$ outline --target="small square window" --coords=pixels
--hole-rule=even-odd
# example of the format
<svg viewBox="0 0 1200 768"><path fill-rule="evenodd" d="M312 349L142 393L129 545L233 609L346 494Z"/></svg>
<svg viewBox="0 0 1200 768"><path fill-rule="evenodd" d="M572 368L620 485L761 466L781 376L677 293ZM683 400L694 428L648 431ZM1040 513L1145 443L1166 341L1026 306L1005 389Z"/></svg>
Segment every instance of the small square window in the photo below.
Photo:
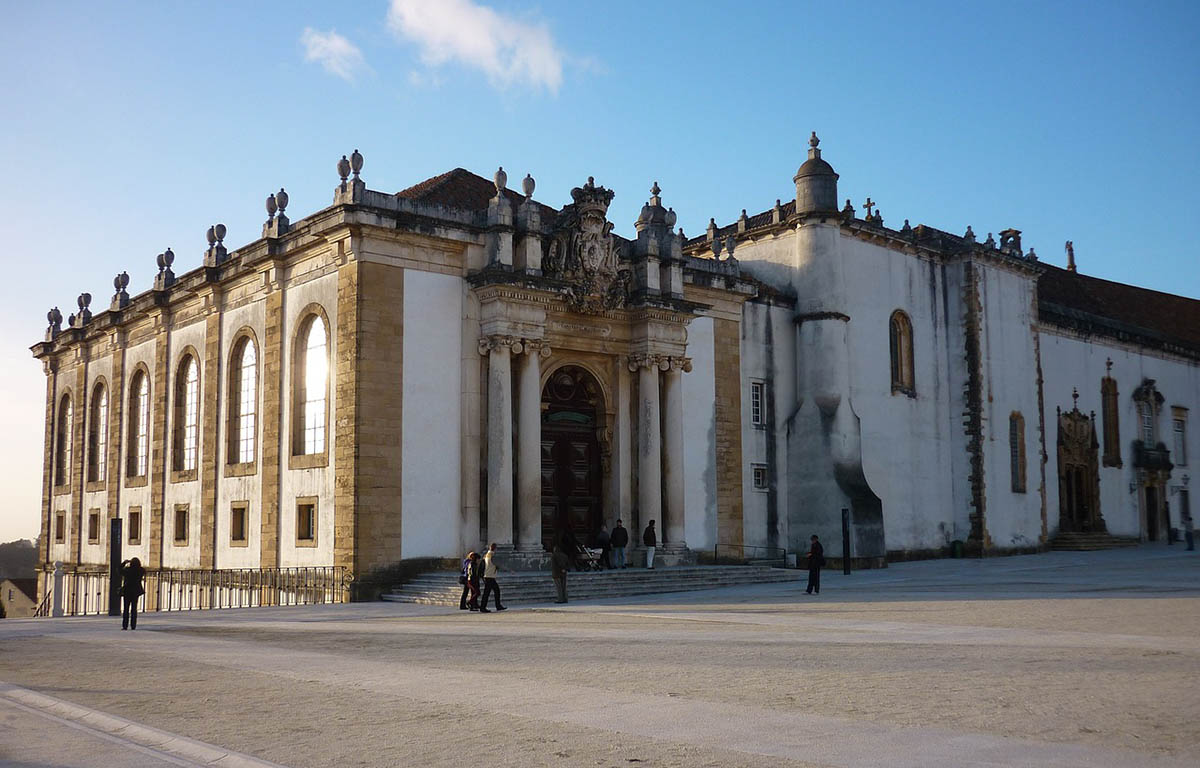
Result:
<svg viewBox="0 0 1200 768"><path fill-rule="evenodd" d="M91 544L99 543L100 513L98 509L89 510L88 525L88 542Z"/></svg>
<svg viewBox="0 0 1200 768"><path fill-rule="evenodd" d="M175 508L173 539L174 545L186 545L188 541L189 513L188 505L176 505Z"/></svg>
<svg viewBox="0 0 1200 768"><path fill-rule="evenodd" d="M55 520L55 527L54 536L56 544L65 542L65 513L61 511L56 513Z"/></svg>
<svg viewBox="0 0 1200 768"><path fill-rule="evenodd" d="M298 546L315 546L316 540L317 510L317 499L313 497L297 499L296 528L296 540Z"/></svg>
<svg viewBox="0 0 1200 768"><path fill-rule="evenodd" d="M763 491L768 490L768 469L766 464L752 464L753 489Z"/></svg>
<svg viewBox="0 0 1200 768"><path fill-rule="evenodd" d="M235 502L231 505L230 518L230 539L232 544L237 545L245 545L247 541L246 523L248 504L245 502Z"/></svg>
<svg viewBox="0 0 1200 768"><path fill-rule="evenodd" d="M131 545L139 545L141 541L141 537L142 519L140 507L131 507L128 512L128 524L129 528L128 535L128 543Z"/></svg>
<svg viewBox="0 0 1200 768"><path fill-rule="evenodd" d="M765 383L760 381L751 382L750 397L750 415L752 426L761 427L765 425Z"/></svg>

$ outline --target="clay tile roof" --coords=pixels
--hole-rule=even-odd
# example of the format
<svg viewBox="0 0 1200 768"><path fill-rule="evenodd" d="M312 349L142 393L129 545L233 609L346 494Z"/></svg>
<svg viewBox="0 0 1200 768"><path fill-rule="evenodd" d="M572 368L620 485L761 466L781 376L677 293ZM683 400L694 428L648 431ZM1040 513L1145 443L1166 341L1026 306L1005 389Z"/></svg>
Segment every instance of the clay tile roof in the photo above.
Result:
<svg viewBox="0 0 1200 768"><path fill-rule="evenodd" d="M456 168L450 171L428 179L397 193L399 197L455 208L486 212L490 200L495 194L494 182L462 168ZM507 187L504 194L512 204L514 209L524 201L524 196ZM557 214L556 210L537 202L544 216L548 215L552 217Z"/></svg>
<svg viewBox="0 0 1200 768"><path fill-rule="evenodd" d="M1064 315L1091 316L1113 322L1114 329L1163 341L1200 353L1200 300L1174 295L1088 276L1042 263L1045 270L1038 282L1038 299L1042 315Z"/></svg>
<svg viewBox="0 0 1200 768"><path fill-rule="evenodd" d="M746 229L748 231L770 224L774 207L753 215L748 215ZM781 220L785 220L795 212L796 203L794 198L785 202L781 202ZM737 220L732 223L718 228L715 236L724 238L730 234L737 235ZM684 244L685 248L707 242L707 228L702 234L688 238Z"/></svg>

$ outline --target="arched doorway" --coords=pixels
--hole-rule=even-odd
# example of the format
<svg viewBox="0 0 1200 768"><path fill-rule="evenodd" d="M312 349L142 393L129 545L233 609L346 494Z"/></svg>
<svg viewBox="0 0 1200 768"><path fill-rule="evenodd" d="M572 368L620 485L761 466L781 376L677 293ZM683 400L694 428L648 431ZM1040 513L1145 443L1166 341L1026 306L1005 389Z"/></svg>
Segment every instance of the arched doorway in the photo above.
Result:
<svg viewBox="0 0 1200 768"><path fill-rule="evenodd" d="M591 374L579 366L568 365L554 371L545 384L542 394L541 442L542 514L542 542L546 549L552 548L554 538L563 526L569 526L580 542L592 543L602 521L602 479L600 446L597 436L605 413L599 384Z"/></svg>

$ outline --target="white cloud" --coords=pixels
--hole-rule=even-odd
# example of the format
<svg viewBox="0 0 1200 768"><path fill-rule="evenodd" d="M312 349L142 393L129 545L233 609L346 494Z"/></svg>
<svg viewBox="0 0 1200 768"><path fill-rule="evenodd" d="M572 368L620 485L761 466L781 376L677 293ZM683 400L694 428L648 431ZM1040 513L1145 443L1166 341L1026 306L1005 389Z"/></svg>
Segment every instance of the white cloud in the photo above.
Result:
<svg viewBox="0 0 1200 768"><path fill-rule="evenodd" d="M319 62L327 72L352 82L358 72L367 69L364 58L359 48L332 29L327 33L322 33L310 28L305 28L300 38L300 42L304 47L306 60Z"/></svg>
<svg viewBox="0 0 1200 768"><path fill-rule="evenodd" d="M453 61L481 70L493 85L501 88L521 84L542 87L555 94L561 85L564 55L555 43L546 24L521 21L469 0L392 0L388 15L389 27L396 36L420 45L422 62L433 68Z"/></svg>

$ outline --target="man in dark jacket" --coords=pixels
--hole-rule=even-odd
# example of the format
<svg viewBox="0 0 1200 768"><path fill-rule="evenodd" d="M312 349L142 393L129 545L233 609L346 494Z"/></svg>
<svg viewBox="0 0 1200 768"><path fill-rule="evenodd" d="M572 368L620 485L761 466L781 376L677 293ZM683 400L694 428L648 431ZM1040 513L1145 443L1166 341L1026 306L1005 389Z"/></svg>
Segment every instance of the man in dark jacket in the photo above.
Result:
<svg viewBox="0 0 1200 768"><path fill-rule="evenodd" d="M596 536L596 545L601 549L600 560L601 566L606 569L613 569L610 557L611 545L611 538L606 526L602 523L600 529Z"/></svg>
<svg viewBox="0 0 1200 768"><path fill-rule="evenodd" d="M646 559L647 569L654 569L654 559L657 542L654 520L650 520L643 534L643 543L646 548Z"/></svg>
<svg viewBox="0 0 1200 768"><path fill-rule="evenodd" d="M629 540L627 529L622 525L622 521L618 519L610 537L610 542L616 556L616 567L623 569L626 567L626 550Z"/></svg>
<svg viewBox="0 0 1200 768"><path fill-rule="evenodd" d="M811 545L808 554L808 567L809 573L806 593L811 594L815 593L819 594L820 588L820 571L825 563L823 553L823 547L819 541L818 536L814 534L811 538Z"/></svg>

